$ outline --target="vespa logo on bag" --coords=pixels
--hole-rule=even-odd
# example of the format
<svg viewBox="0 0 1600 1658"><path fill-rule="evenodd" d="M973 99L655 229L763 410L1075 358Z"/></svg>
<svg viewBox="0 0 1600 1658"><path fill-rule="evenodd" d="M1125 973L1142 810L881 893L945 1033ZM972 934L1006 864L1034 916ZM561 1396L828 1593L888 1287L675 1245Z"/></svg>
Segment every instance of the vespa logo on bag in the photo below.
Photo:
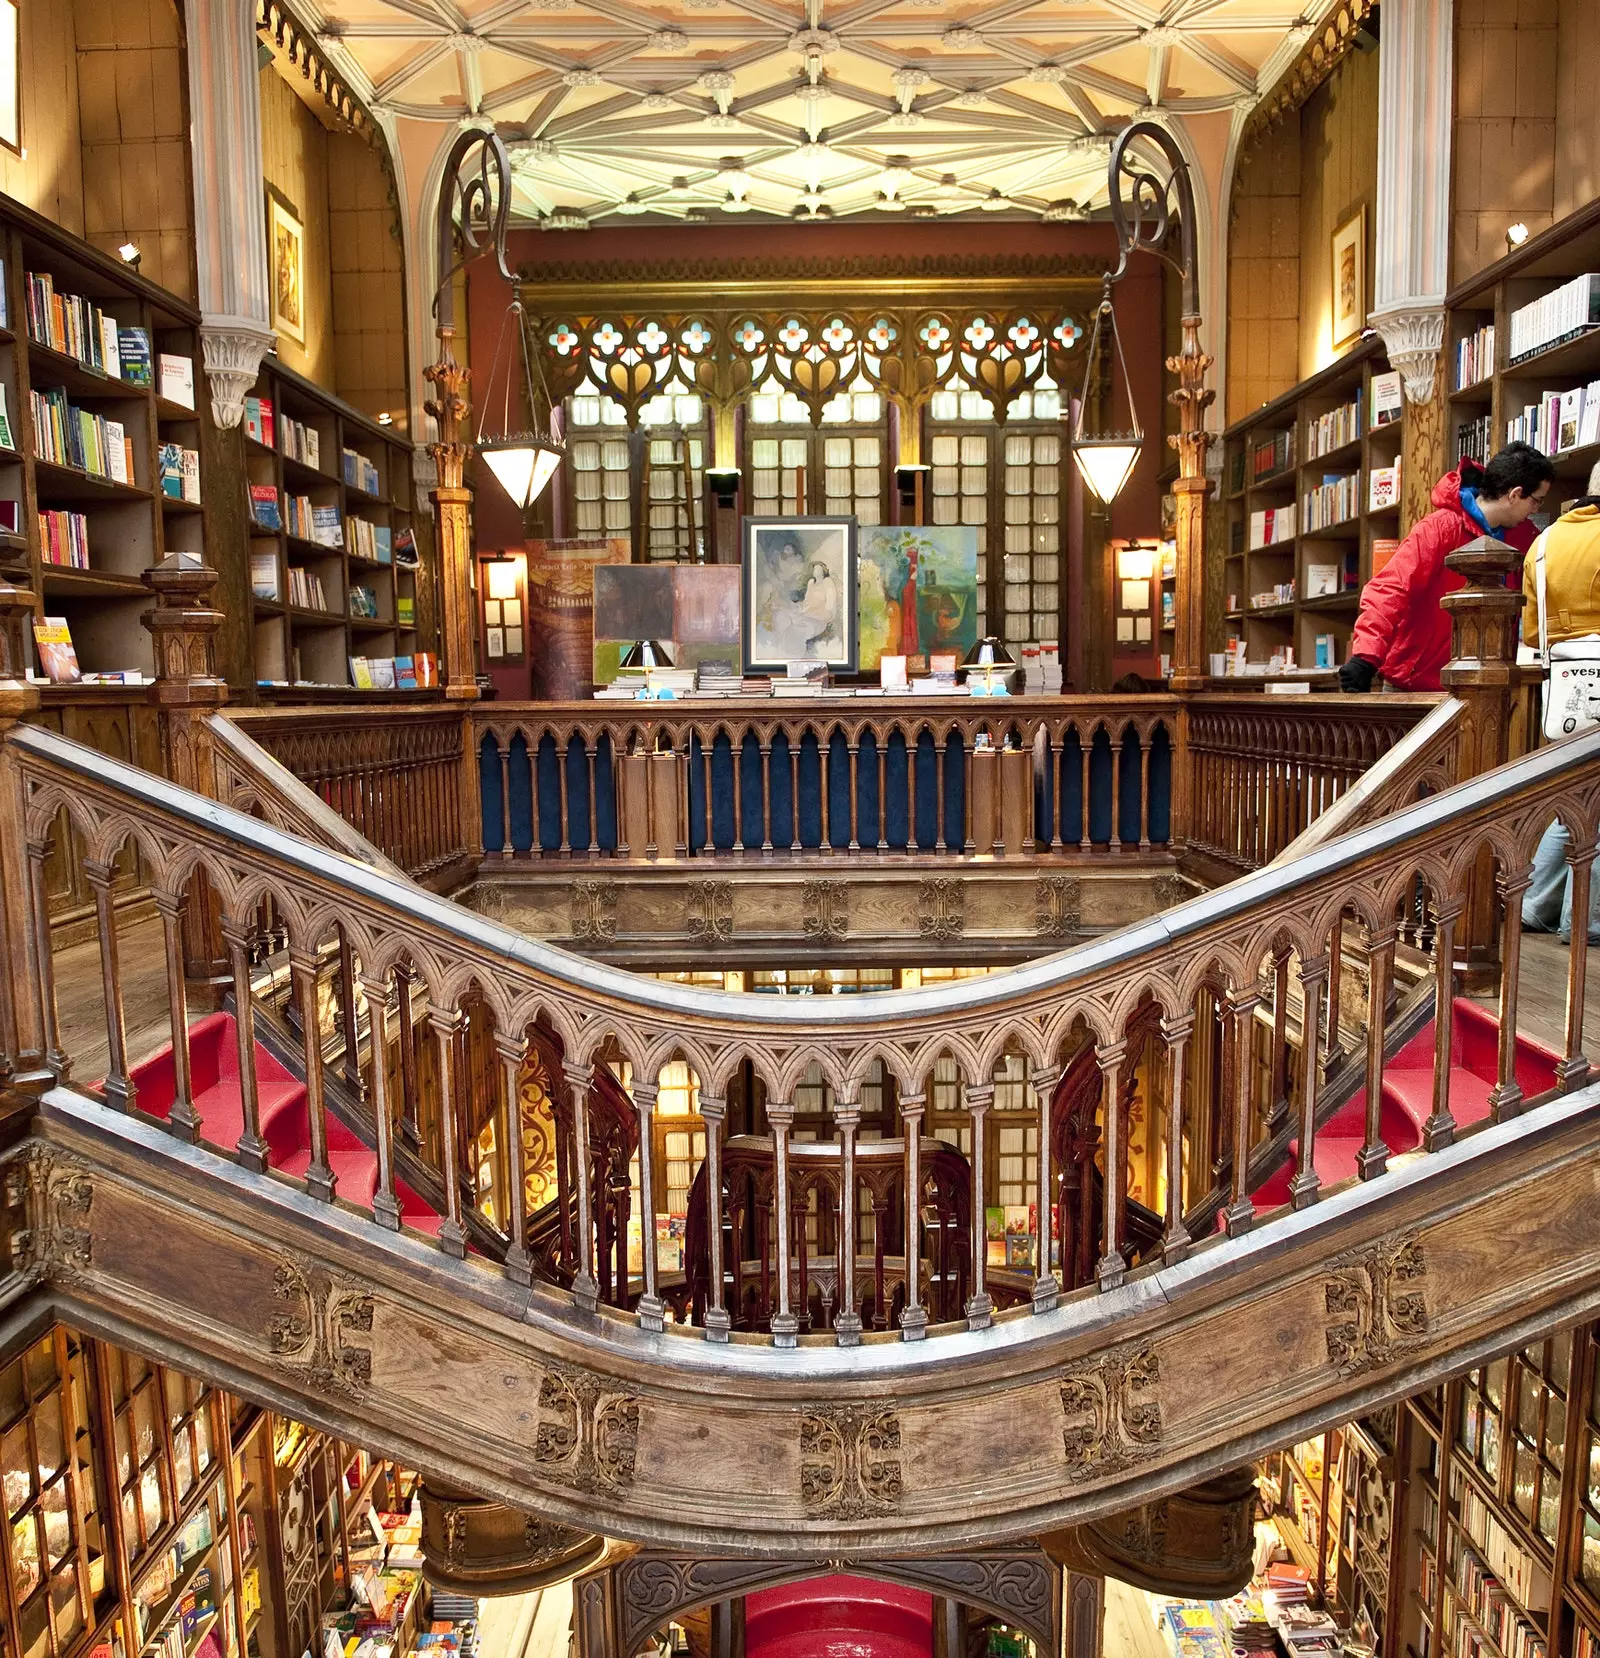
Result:
<svg viewBox="0 0 1600 1658"><path fill-rule="evenodd" d="M1584 640L1552 648L1548 683L1549 713L1545 723L1547 737L1569 736L1600 723L1600 661L1596 658L1594 641Z"/></svg>

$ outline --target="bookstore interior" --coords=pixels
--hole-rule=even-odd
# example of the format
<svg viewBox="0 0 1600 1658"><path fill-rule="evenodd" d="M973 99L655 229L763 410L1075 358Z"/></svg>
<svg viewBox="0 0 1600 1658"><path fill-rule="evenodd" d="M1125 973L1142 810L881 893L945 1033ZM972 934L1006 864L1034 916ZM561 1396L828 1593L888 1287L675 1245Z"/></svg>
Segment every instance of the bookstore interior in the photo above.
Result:
<svg viewBox="0 0 1600 1658"><path fill-rule="evenodd" d="M1588 0L688 0L0 0L0 1474L0 1658L1600 1658L1600 1250L1591 1233L1597 1134L1600 740L1600 131ZM1512 447L1533 540L1525 565L1494 458Z"/></svg>

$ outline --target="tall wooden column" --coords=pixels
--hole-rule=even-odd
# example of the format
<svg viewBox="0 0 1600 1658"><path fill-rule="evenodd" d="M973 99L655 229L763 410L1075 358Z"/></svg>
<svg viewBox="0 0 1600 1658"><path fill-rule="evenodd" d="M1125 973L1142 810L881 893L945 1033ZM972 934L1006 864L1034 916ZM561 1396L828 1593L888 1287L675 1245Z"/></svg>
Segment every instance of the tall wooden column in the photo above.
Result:
<svg viewBox="0 0 1600 1658"><path fill-rule="evenodd" d="M1172 484L1176 500L1175 623L1169 680L1170 689L1182 692L1202 689L1205 673L1205 583L1204 550L1206 507L1212 486L1205 469L1210 435L1204 427L1204 414L1216 395L1203 383L1214 359L1200 349L1199 332L1203 318L1196 314L1183 316L1181 353L1166 360L1166 368L1179 376L1179 387L1168 396L1180 413L1180 430L1170 440L1179 453L1180 475Z"/></svg>
<svg viewBox="0 0 1600 1658"><path fill-rule="evenodd" d="M470 527L471 491L465 485L465 465L471 448L461 429L468 410L465 393L471 372L454 359L454 327L439 328L440 359L423 372L438 394L424 406L437 422L438 437L427 449L438 469L438 483L431 496L437 510L438 538L437 561L441 611L441 651L445 695L448 700L470 701L479 699L475 660L476 618L472 587L472 551Z"/></svg>
<svg viewBox="0 0 1600 1658"><path fill-rule="evenodd" d="M153 641L156 674L148 699L158 712L165 776L175 785L210 799L218 796L208 719L228 701L228 685L217 671L216 636L227 617L213 603L218 574L195 553L176 550L142 576L156 597L157 606L141 618ZM203 873L197 871L184 914L185 977L219 986L232 982L227 953L221 932L219 907Z"/></svg>
<svg viewBox="0 0 1600 1658"><path fill-rule="evenodd" d="M1464 705L1457 738L1456 782L1465 782L1506 763L1511 756L1511 730L1519 672L1515 664L1522 600L1520 573L1523 555L1492 536L1484 536L1447 556L1445 565L1465 578L1467 585L1441 599L1453 627L1453 656L1441 675L1444 687ZM1466 990L1492 990L1498 985L1499 959L1493 859L1486 850L1475 865L1457 933L1457 964Z"/></svg>
<svg viewBox="0 0 1600 1658"><path fill-rule="evenodd" d="M0 582L0 1110L17 1097L12 1090L29 1083L47 1087L53 1079L44 1064L45 1044L33 990L36 978L29 865L22 784L4 743L6 734L20 722L38 713L40 690L26 679L27 637L36 599L31 591Z"/></svg>

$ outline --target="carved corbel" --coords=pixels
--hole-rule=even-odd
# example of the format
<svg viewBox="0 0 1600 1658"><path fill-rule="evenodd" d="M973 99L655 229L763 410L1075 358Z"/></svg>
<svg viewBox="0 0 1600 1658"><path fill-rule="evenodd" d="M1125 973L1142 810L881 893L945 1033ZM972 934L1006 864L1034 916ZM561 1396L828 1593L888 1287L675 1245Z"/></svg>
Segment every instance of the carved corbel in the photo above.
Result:
<svg viewBox="0 0 1600 1658"><path fill-rule="evenodd" d="M1414 302L1397 304L1372 313L1370 321L1383 339L1389 361L1403 376L1406 397L1413 405L1428 405L1433 399L1444 338L1445 316L1442 304L1419 304Z"/></svg>

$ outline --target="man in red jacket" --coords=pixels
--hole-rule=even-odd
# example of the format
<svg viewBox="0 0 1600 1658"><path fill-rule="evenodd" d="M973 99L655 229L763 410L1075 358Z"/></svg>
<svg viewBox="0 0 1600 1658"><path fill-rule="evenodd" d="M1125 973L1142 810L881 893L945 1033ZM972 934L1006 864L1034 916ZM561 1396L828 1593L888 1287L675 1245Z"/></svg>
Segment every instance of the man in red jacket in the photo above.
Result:
<svg viewBox="0 0 1600 1658"><path fill-rule="evenodd" d="M1484 467L1466 459L1433 488L1433 510L1416 524L1383 570L1365 584L1348 660L1339 671L1344 691L1367 691L1377 676L1401 691L1435 691L1441 689L1441 671L1451 656L1452 628L1439 600L1465 585L1463 578L1445 567L1446 555L1488 533L1525 554L1535 537L1535 527L1526 521L1542 507L1554 476L1553 462L1534 447L1517 441L1500 452Z"/></svg>

